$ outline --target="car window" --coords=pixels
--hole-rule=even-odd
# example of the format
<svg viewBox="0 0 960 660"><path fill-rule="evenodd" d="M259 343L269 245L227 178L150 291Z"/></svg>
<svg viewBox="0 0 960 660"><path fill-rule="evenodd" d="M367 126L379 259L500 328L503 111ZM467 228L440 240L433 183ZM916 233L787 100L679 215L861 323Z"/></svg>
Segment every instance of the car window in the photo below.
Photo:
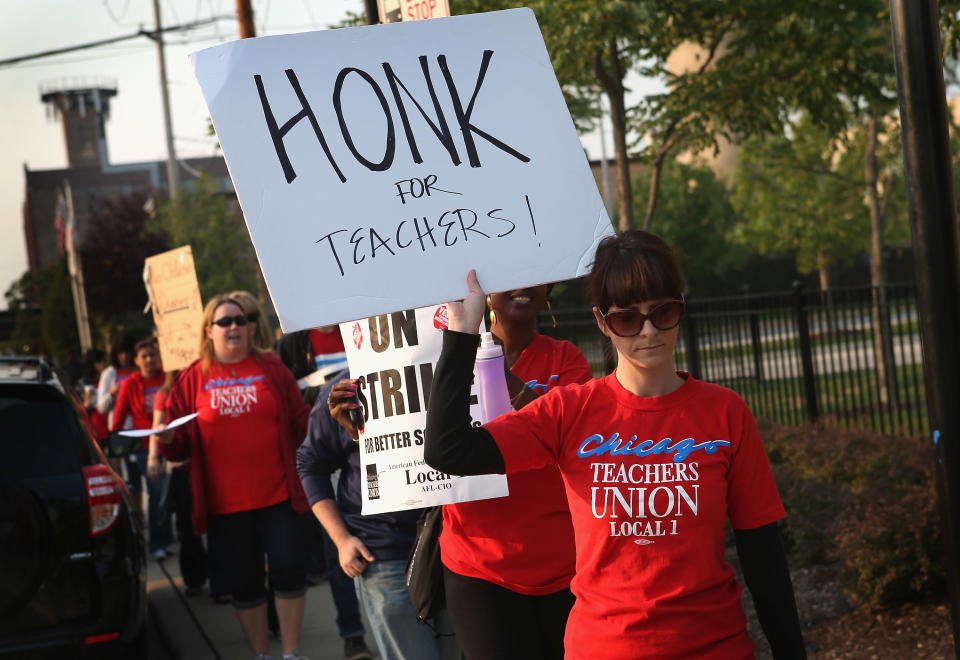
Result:
<svg viewBox="0 0 960 660"><path fill-rule="evenodd" d="M64 400L54 400L48 397L34 398L0 393L0 457L0 475L16 478L25 478L76 473L81 471L80 440L82 432L73 409Z"/></svg>

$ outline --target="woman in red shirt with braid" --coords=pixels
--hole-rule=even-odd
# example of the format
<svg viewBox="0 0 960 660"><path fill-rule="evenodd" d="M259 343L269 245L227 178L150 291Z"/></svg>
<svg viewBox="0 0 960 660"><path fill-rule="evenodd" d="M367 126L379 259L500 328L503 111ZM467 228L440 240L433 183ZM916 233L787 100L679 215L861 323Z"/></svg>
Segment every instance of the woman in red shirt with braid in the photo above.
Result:
<svg viewBox="0 0 960 660"><path fill-rule="evenodd" d="M562 659L565 622L575 599L568 588L574 573L573 529L561 478L554 466L508 475L510 496L443 506L443 528L440 540L447 605L460 645L470 660ZM510 396L514 408L519 409L558 385L587 382L591 376L589 365L580 350L567 341L556 340L535 332L536 318L545 305L548 287L544 285L491 294L485 298L490 311L490 331L503 347Z"/></svg>
<svg viewBox="0 0 960 660"><path fill-rule="evenodd" d="M263 556L265 552L276 600L284 658L297 658L306 592L304 542L299 515L309 509L295 467L296 451L305 434L309 409L303 401L292 374L274 354L253 347L248 325L257 321L235 299L218 295L205 306L199 352L201 358L180 373L165 404L169 420L197 411L199 417L171 432L160 433L160 451L169 460L182 461L189 457L195 531L207 534L219 547L231 549L227 556L234 606L251 649L260 657L268 657L269 648Z"/></svg>
<svg viewBox="0 0 960 660"><path fill-rule="evenodd" d="M564 643L566 658L624 660L647 658L740 660L754 656L733 568L724 560L726 520L732 525L744 575L775 658L806 658L793 592L776 522L785 515L754 419L743 400L730 390L700 381L674 367L673 354L684 309L681 278L673 252L664 241L645 231L629 231L600 241L589 280L596 322L618 352L616 372L584 384L561 386L523 407L476 428L469 423L468 400L484 294L473 270L467 277L469 295L462 301L448 304L449 325L431 389L424 450L425 461L436 469L456 475L518 472L548 466L557 466L563 479L576 539L576 574L570 585L576 600L568 618Z"/></svg>

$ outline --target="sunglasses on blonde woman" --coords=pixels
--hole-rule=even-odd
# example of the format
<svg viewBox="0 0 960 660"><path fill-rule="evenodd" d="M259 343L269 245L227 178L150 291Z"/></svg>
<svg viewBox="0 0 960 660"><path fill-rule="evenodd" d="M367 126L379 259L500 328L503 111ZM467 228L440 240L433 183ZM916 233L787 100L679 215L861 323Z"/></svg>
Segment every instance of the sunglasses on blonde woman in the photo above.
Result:
<svg viewBox="0 0 960 660"><path fill-rule="evenodd" d="M211 322L216 325L222 328L229 328L232 324L236 324L239 327L243 327L249 322L254 322L257 318L257 314L250 314L246 315L226 316Z"/></svg>
<svg viewBox="0 0 960 660"><path fill-rule="evenodd" d="M670 330L678 325L684 314L685 304L683 300L673 300L657 305L644 314L635 309L609 311L601 316L605 324L615 335L622 337L632 337L638 335L648 319L656 329L663 331Z"/></svg>

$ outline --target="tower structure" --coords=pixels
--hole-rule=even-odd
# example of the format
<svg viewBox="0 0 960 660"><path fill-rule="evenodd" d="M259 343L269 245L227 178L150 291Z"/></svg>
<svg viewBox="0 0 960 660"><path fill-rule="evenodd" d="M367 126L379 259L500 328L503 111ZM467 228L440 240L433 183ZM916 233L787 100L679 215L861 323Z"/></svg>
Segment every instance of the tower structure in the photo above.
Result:
<svg viewBox="0 0 960 660"><path fill-rule="evenodd" d="M98 82L91 84L83 84L68 86L57 85L41 89L41 101L46 104L50 115L60 118L64 137L69 168L94 167L105 168L108 164L106 144L105 123L109 116L110 99L117 94L116 85Z"/></svg>

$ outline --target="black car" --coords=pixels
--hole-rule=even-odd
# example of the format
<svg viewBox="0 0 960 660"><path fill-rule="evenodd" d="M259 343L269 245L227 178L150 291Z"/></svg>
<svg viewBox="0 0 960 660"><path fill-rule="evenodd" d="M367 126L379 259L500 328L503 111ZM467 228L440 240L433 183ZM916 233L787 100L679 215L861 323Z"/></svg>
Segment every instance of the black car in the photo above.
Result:
<svg viewBox="0 0 960 660"><path fill-rule="evenodd" d="M0 657L104 658L146 658L146 554L142 517L136 511L122 478L114 471L92 435L84 411L42 360L26 358L0 358Z"/></svg>

